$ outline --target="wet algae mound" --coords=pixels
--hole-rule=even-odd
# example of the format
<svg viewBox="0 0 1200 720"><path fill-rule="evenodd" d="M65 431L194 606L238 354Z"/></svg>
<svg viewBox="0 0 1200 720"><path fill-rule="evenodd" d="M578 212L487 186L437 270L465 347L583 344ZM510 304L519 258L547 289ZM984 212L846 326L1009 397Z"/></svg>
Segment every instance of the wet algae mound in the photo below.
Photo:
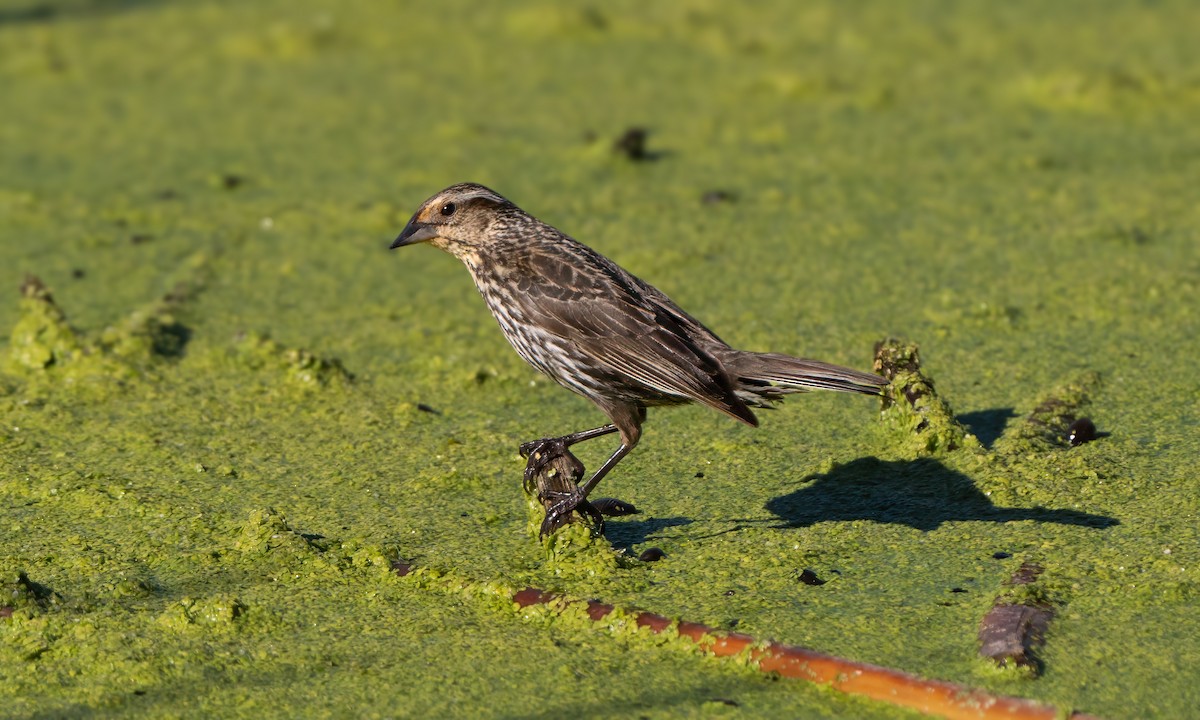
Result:
<svg viewBox="0 0 1200 720"><path fill-rule="evenodd" d="M909 711L758 673L747 658L714 660L676 637L640 631L619 611L596 623L584 611L512 602L525 587L637 609L1106 717L1185 717L1196 705L1200 668L1197 388L1189 364L1200 352L1200 218L1189 159L1199 140L1198 11L1191 3L765 3L743 13L720 3L200 3L67 1L0 5L0 380L0 696L10 717L112 714L246 716L905 716ZM524 498L519 443L597 425L595 409L527 368L502 339L459 263L428 248L385 250L419 202L440 187L466 180L486 183L661 288L732 344L877 369L893 382L883 400L815 393L791 398L753 430L700 408L651 410L642 443L600 487L640 512L608 519L605 540L576 523L539 542L537 504ZM606 438L572 448L589 469L613 450Z"/></svg>

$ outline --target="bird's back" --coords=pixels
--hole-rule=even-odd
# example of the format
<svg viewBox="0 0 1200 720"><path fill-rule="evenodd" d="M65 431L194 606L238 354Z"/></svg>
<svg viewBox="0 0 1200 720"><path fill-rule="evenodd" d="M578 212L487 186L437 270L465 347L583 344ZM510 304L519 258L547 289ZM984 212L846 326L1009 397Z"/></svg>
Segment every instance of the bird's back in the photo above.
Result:
<svg viewBox="0 0 1200 720"><path fill-rule="evenodd" d="M738 396L733 382L713 352L727 345L663 294L605 257L554 228L526 215L501 222L480 263L469 263L475 282L511 344L526 361L563 385L586 397L638 404L642 406L701 402L754 425L753 413Z"/></svg>

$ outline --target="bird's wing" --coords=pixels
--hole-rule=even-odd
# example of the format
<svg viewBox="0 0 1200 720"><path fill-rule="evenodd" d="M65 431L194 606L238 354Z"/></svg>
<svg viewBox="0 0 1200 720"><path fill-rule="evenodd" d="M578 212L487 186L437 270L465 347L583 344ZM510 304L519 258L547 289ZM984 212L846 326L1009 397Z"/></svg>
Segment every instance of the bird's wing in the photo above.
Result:
<svg viewBox="0 0 1200 720"><path fill-rule="evenodd" d="M522 281L514 298L526 316L548 331L572 343L577 350L609 372L632 379L654 391L703 403L752 425L758 425L754 414L735 393L730 379L718 361L696 341L711 342L715 337L658 291L582 245L574 244L570 252L528 252L521 260L517 271ZM703 338L693 337L698 333L707 335Z"/></svg>

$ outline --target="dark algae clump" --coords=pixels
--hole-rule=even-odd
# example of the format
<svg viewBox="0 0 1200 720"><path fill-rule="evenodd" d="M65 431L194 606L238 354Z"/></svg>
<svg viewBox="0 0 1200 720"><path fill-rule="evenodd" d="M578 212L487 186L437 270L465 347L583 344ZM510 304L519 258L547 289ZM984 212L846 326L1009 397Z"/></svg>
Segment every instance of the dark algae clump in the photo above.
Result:
<svg viewBox="0 0 1200 720"><path fill-rule="evenodd" d="M1094 371L1087 371L1053 389L1039 399L1030 413L1007 434L998 449L1003 452L1018 452L1024 449L1043 449L1082 444L1075 441L1076 433L1090 433L1089 441L1095 437L1095 427L1091 420L1079 417L1081 410L1089 404L1091 397L1101 385L1101 375Z"/></svg>

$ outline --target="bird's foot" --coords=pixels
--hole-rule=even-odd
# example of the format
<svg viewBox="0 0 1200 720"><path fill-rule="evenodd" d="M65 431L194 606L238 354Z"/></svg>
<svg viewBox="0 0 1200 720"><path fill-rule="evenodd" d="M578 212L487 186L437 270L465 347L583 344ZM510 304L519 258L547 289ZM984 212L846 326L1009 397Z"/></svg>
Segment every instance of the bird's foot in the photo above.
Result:
<svg viewBox="0 0 1200 720"><path fill-rule="evenodd" d="M588 522L595 534L602 534L604 525L602 513L588 501L580 490L578 484L583 478L586 472L584 465L570 452L565 438L544 438L521 445L519 452L528 459L524 474L524 486L527 493L534 494L547 511L540 528L540 536L544 537L556 531L571 521L573 512L578 512L581 518Z"/></svg>
<svg viewBox="0 0 1200 720"><path fill-rule="evenodd" d="M565 444L561 438L544 438L523 443L519 446L519 452L522 457L527 459L527 465L524 471L523 480L523 487L527 493L538 490L539 499L541 499L539 476L555 459L563 456L568 452Z"/></svg>
<svg viewBox="0 0 1200 720"><path fill-rule="evenodd" d="M551 456L564 453L567 446L563 437L548 437L523 443L519 447L519 452L522 458L531 459L536 459L539 454L543 456Z"/></svg>
<svg viewBox="0 0 1200 720"><path fill-rule="evenodd" d="M570 522L572 512L578 512L590 525L594 536L598 537L603 535L605 524L601 512L576 489L570 492L556 493L553 502L547 505L546 513L539 531L539 537L543 538L554 533Z"/></svg>

